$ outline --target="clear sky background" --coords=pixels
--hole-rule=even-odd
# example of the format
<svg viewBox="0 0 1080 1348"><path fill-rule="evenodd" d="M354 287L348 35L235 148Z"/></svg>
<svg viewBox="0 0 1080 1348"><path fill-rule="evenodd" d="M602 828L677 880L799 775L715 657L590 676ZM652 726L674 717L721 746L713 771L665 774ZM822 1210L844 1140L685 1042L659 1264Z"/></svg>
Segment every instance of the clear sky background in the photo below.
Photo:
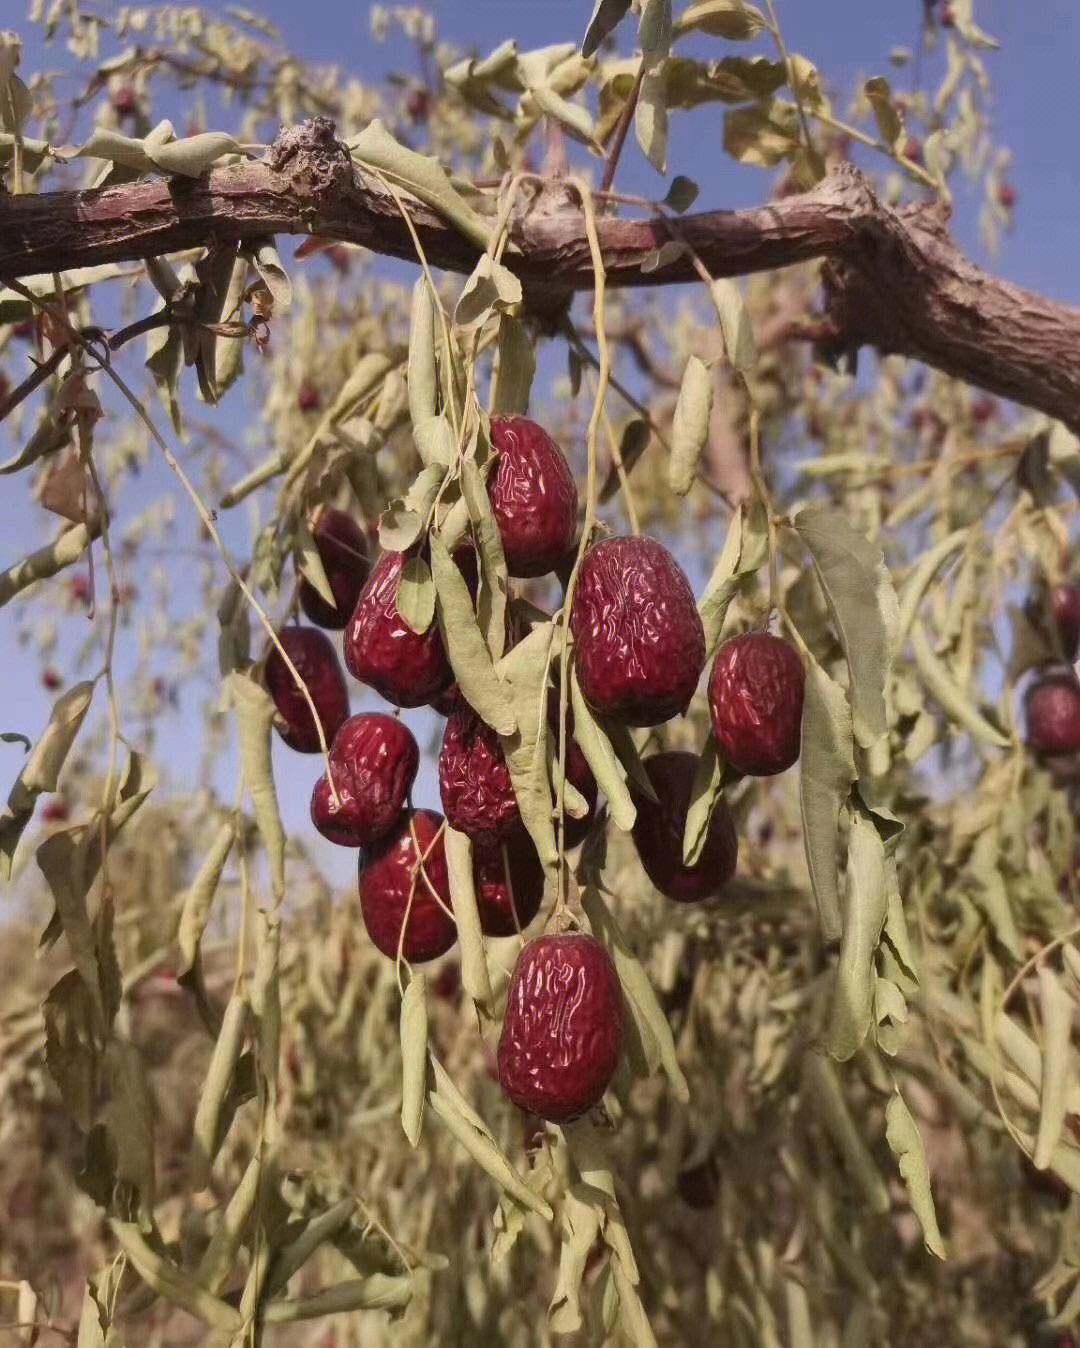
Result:
<svg viewBox="0 0 1080 1348"><path fill-rule="evenodd" d="M1080 218L1080 140L1077 136L1076 72L1080 55L1080 4L1075 0L1044 0L1022 5L1013 0L976 0L979 25L1000 40L1001 52L988 54L997 138L1011 147L1015 159L1007 175L1017 191L1014 228L1003 236L997 256L988 258L977 234L977 199L958 188L955 229L960 241L981 261L1016 282L1080 304L1077 222ZM814 60L831 92L846 95L862 77L886 73L898 91L910 84L912 69L893 71L888 64L889 52L896 46L918 47L922 0L776 0L788 47ZM292 0L254 0L254 7L278 24L292 50L310 62L335 64L371 83L380 83L391 70L415 73L413 52L401 39L378 45L370 37L369 4L331 0L303 7ZM524 49L564 41L580 41L592 0L435 0L427 6L437 19L441 39L483 55L510 36ZM763 199L768 190L769 176L734 165L720 150L720 111L673 116L670 169L693 177L701 186L700 208L737 206ZM53 698L40 687L38 663L15 645L14 605L0 610L0 645L4 710L0 729L40 734ZM0 494L0 566L6 566L55 531L55 523L27 500L24 479L5 479ZM302 830L313 771L278 744L275 752L286 825ZM625 190L660 197L665 188L629 138L617 184ZM27 42L25 69L63 64L61 51L41 51L28 24L21 27ZM0 793L5 794L23 759L19 748L0 744ZM194 749L179 725L163 741L176 769ZM75 616L62 621L61 645L68 650L85 637L85 620ZM235 434L243 411L228 403L216 412L225 434ZM352 859L326 844L343 879ZM940 56L928 60L923 75L932 88L940 68ZM139 387L141 359L133 354L124 370ZM0 459L14 451L0 425ZM629 21L618 36L624 50L633 42ZM421 734L431 723L408 717ZM354 711L365 705L354 684ZM420 793L423 803L434 803L431 788ZM4 24L19 24L15 14L5 13ZM771 51L762 40L753 50ZM165 480L154 474L155 490Z"/></svg>

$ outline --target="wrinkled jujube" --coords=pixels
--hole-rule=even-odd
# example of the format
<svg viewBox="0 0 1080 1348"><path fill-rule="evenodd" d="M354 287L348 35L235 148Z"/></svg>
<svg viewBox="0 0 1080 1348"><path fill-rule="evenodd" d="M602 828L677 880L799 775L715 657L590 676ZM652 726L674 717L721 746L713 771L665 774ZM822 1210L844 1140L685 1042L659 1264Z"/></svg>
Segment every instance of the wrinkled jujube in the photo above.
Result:
<svg viewBox="0 0 1080 1348"><path fill-rule="evenodd" d="M456 924L447 909L451 908L450 889L441 827L444 821L436 812L419 809L403 815L391 833L369 859L361 858L359 873L359 899L364 925L379 952L394 959L402 940L402 955L411 962L424 962L444 954L456 941Z"/></svg>
<svg viewBox="0 0 1080 1348"><path fill-rule="evenodd" d="M344 676L334 647L325 634L314 628L284 627L278 634L279 641L307 688L314 703L328 746L349 713L348 694ZM276 647L271 647L266 660L264 679L283 724L278 727L284 741L299 752L319 752L320 746L316 723L303 693Z"/></svg>
<svg viewBox="0 0 1080 1348"><path fill-rule="evenodd" d="M1025 614L1035 628L1044 633L1058 659L1071 662L1075 660L1080 646L1080 588L1070 584L1060 583L1048 587L1041 585L1025 604Z"/></svg>
<svg viewBox="0 0 1080 1348"><path fill-rule="evenodd" d="M405 708L422 705L450 686L453 677L436 619L423 634L414 633L397 609L396 596L406 555L400 552L387 552L377 561L364 586L345 631L344 652L346 667L355 678L371 687L389 701Z"/></svg>
<svg viewBox="0 0 1080 1348"><path fill-rule="evenodd" d="M642 865L653 884L668 897L683 902L698 902L718 895L735 872L738 849L736 833L729 809L722 798L717 803L711 818L704 846L696 863L689 867L683 864L683 840L697 763L696 755L683 751L669 751L651 755L643 765L659 799L652 801L631 779L630 790L637 812L632 835Z"/></svg>
<svg viewBox="0 0 1080 1348"><path fill-rule="evenodd" d="M621 1051L625 1012L619 980L607 950L590 935L568 934L542 936L524 945L510 979L506 1013L498 1047L498 1074L504 1092L513 1103L552 1122L565 1122L581 1115L599 1103L616 1069Z"/></svg>
<svg viewBox="0 0 1080 1348"><path fill-rule="evenodd" d="M689 581L668 550L654 539L618 536L593 545L584 557L572 602L571 620L578 676L585 699L595 712L627 725L641 726L661 723L685 711L695 691L705 662L705 635Z"/></svg>
<svg viewBox="0 0 1080 1348"><path fill-rule="evenodd" d="M320 511L312 526L312 534L335 602L331 605L307 579L301 579L298 590L300 607L311 622L323 628L339 630L345 627L353 611L368 574L369 562L366 531L358 522L343 511L327 508Z"/></svg>
<svg viewBox="0 0 1080 1348"><path fill-rule="evenodd" d="M751 776L768 776L784 771L797 760L800 750L805 671L798 653L787 641L762 631L731 637L717 651L709 681L708 692L713 734L727 761L739 772Z"/></svg>
<svg viewBox="0 0 1080 1348"><path fill-rule="evenodd" d="M372 847L390 830L399 816L415 778L419 762L419 749L413 734L399 719L380 713L368 713L350 717L340 728L329 750L330 775L324 774L315 785L311 803L311 817L316 828L331 841L351 847ZM339 804L335 806L330 779L338 793Z"/></svg>
<svg viewBox="0 0 1080 1348"><path fill-rule="evenodd" d="M531 578L549 573L574 552L577 530L578 495L574 478L559 446L538 424L522 416L504 416L491 419L491 441L499 457L488 481L488 493L500 533L509 575Z"/></svg>
<svg viewBox="0 0 1080 1348"><path fill-rule="evenodd" d="M466 704L460 702L448 717L438 760L439 787L444 812L450 826L483 844L490 845L522 828L521 816L499 736Z"/></svg>

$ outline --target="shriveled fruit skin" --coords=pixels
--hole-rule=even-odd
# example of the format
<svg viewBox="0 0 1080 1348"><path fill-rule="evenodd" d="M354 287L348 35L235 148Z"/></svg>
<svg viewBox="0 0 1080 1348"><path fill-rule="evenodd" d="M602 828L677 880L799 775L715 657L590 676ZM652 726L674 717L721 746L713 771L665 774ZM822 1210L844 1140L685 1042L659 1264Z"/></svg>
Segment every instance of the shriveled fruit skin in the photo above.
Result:
<svg viewBox="0 0 1080 1348"><path fill-rule="evenodd" d="M403 808L414 781L419 763L419 749L413 734L399 719L380 713L366 713L349 718L339 729L329 750L330 775L324 774L314 788L311 804L311 818L317 830L330 840L349 847L373 847L391 829ZM336 807L330 787L331 776L340 802Z"/></svg>
<svg viewBox="0 0 1080 1348"><path fill-rule="evenodd" d="M438 760L439 787L444 811L449 825L483 845L490 845L523 828L517 800L498 734L465 703L460 702L448 717Z"/></svg>
<svg viewBox="0 0 1080 1348"><path fill-rule="evenodd" d="M410 707L422 705L450 686L453 677L436 620L422 635L413 631L397 609L396 596L405 558L402 552L388 552L381 556L370 573L346 628L343 647L346 667L353 676L396 705Z"/></svg>
<svg viewBox="0 0 1080 1348"><path fill-rule="evenodd" d="M1044 676L1031 686L1025 700L1028 747L1045 757L1080 752L1080 684L1072 674L1063 672Z"/></svg>
<svg viewBox="0 0 1080 1348"><path fill-rule="evenodd" d="M658 725L685 711L694 693L705 662L705 635L689 581L667 548L649 538L615 537L596 543L584 557L572 601L571 619L578 676L584 698L595 713L630 726Z"/></svg>
<svg viewBox="0 0 1080 1348"><path fill-rule="evenodd" d="M307 579L301 579L298 591L300 607L312 623L324 628L341 631L348 622L368 574L369 562L366 532L358 522L343 511L325 507L312 524L312 532L323 568L336 602L331 605Z"/></svg>
<svg viewBox="0 0 1080 1348"><path fill-rule="evenodd" d="M654 802L631 781L630 790L637 811L632 836L643 867L653 884L665 895L680 902L699 902L717 896L732 877L736 869L738 846L733 820L722 797L714 809L702 851L697 862L689 867L682 863L683 839L697 762L695 755L684 751L669 751L651 755L643 765L659 799Z"/></svg>
<svg viewBox="0 0 1080 1348"><path fill-rule="evenodd" d="M526 928L538 912L543 897L544 873L535 845L527 834L520 833L512 838L487 846L475 846L473 856L473 877L481 928L484 934L495 937L510 936Z"/></svg>
<svg viewBox="0 0 1080 1348"><path fill-rule="evenodd" d="M708 686L708 693L713 734L728 763L746 776L768 776L784 771L797 760L800 750L805 671L797 651L786 641L767 633L748 633L727 639L717 651Z"/></svg>
<svg viewBox="0 0 1080 1348"><path fill-rule="evenodd" d="M280 629L278 639L308 689L315 706L328 746L349 713L348 691L337 654L332 643L324 633L313 628L293 626ZM276 647L272 647L266 659L264 677L267 688L284 723L279 729L285 743L300 752L320 752L320 746L316 723L303 693Z"/></svg>
<svg viewBox="0 0 1080 1348"><path fill-rule="evenodd" d="M509 574L518 578L546 575L573 553L577 534L578 495L575 480L559 446L537 423L520 416L493 417L490 424L492 445L499 457L488 481L488 493L500 533Z"/></svg>
<svg viewBox="0 0 1080 1348"><path fill-rule="evenodd" d="M520 953L509 983L506 1013L498 1047L498 1074L504 1092L513 1103L550 1121L565 1122L583 1114L599 1102L616 1069L621 1052L625 1011L616 970L605 948L589 935L566 934L543 936L527 943Z"/></svg>
<svg viewBox="0 0 1080 1348"><path fill-rule="evenodd" d="M449 910L451 906L449 882L442 835L438 833L444 820L435 811L416 810L401 817L397 825L366 863L362 857L359 872L359 897L363 922L376 948L389 958L396 958L403 922L405 927L402 955L411 962L424 962L444 954L456 942L456 923L436 898ZM422 871L418 865L421 857L425 858Z"/></svg>

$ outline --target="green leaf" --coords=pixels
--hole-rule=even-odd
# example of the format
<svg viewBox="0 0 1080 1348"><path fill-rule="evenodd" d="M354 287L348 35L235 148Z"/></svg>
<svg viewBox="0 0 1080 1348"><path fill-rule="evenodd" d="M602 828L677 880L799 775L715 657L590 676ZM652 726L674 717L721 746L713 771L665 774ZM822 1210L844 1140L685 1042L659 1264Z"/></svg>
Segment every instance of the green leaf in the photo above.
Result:
<svg viewBox="0 0 1080 1348"><path fill-rule="evenodd" d="M95 685L93 681L83 681L64 692L55 702L47 725L12 787L6 806L0 813L0 879L10 880L15 850L33 811L38 795L56 791L60 773L89 709Z"/></svg>
<svg viewBox="0 0 1080 1348"><path fill-rule="evenodd" d="M862 1191L872 1211L881 1214L887 1213L891 1205L888 1189L859 1128L852 1117L834 1066L827 1058L811 1050L804 1055L802 1080L810 1104L833 1143L847 1171Z"/></svg>
<svg viewBox="0 0 1080 1348"><path fill-rule="evenodd" d="M1001 872L1002 838L995 830L984 830L977 839L965 871L970 896L976 907L987 920L996 938L1018 964L1025 960L1024 943L1018 929L1010 900L1009 891Z"/></svg>
<svg viewBox="0 0 1080 1348"><path fill-rule="evenodd" d="M101 1068L101 1040L100 1023L91 990L76 968L62 976L47 994L42 1007L45 1030L45 1063L60 1091L65 1106L78 1126L85 1131L91 1127L96 1110Z"/></svg>
<svg viewBox="0 0 1080 1348"><path fill-rule="evenodd" d="M430 570L426 561L420 556L407 557L403 565L395 600L396 605L404 621L415 633L420 634L427 632L433 621L435 609L435 592Z"/></svg>
<svg viewBox="0 0 1080 1348"><path fill-rule="evenodd" d="M694 866L699 859L707 837L710 822L715 809L722 796L724 765L714 737L710 734L699 758L692 785L683 838L683 863L687 866Z"/></svg>
<svg viewBox="0 0 1080 1348"><path fill-rule="evenodd" d="M694 0L680 14L675 21L674 30L677 35L694 30L731 41L748 40L768 26L766 19L758 8L741 0Z"/></svg>
<svg viewBox="0 0 1080 1348"><path fill-rule="evenodd" d="M554 628L550 621L533 628L526 638L506 652L498 664L499 675L511 691L517 724L516 732L503 740L503 749L522 819L537 848L542 864L550 874L557 866L558 854L549 770L549 730L547 714L548 682Z"/></svg>
<svg viewBox="0 0 1080 1348"><path fill-rule="evenodd" d="M854 811L850 822L841 947L832 987L826 1024L823 1033L823 1045L830 1055L840 1061L849 1059L862 1044L871 1026L874 995L874 956L881 938L887 907L886 848L874 821L860 811Z"/></svg>
<svg viewBox="0 0 1080 1348"><path fill-rule="evenodd" d="M536 348L524 324L518 319L503 313L500 317L497 345L497 358L492 405L493 416L523 415L528 412L530 393L536 367Z"/></svg>
<svg viewBox="0 0 1080 1348"><path fill-rule="evenodd" d="M838 880L839 830L839 809L848 798L856 777L851 711L844 690L812 660L806 670L800 756L800 798L807 863L824 938L830 942L841 936L842 926Z"/></svg>
<svg viewBox="0 0 1080 1348"><path fill-rule="evenodd" d="M545 1199L531 1187L516 1170L481 1119L468 1104L439 1062L432 1058L435 1085L428 1097L432 1109L459 1142L498 1185L526 1208L550 1222L554 1219L552 1211Z"/></svg>
<svg viewBox="0 0 1080 1348"><path fill-rule="evenodd" d="M585 57L590 57L597 51L605 39L611 34L630 8L631 0L597 0L581 46L581 54Z"/></svg>
<svg viewBox="0 0 1080 1348"><path fill-rule="evenodd" d="M668 146L668 120L663 69L647 74L642 82L635 112L635 132L638 143L652 166L661 174L666 173Z"/></svg>
<svg viewBox="0 0 1080 1348"><path fill-rule="evenodd" d="M109 1100L105 1114L107 1128L115 1143L117 1158L117 1179L132 1186L139 1199L139 1210L143 1220L149 1220L153 1209L155 1193L154 1139L155 1109L148 1079L141 1055L130 1041L113 1038L107 1044L105 1058L106 1073L109 1083Z"/></svg>
<svg viewBox="0 0 1080 1348"><path fill-rule="evenodd" d="M816 574L838 630L851 675L851 699L855 737L860 745L869 748L887 733L885 688L896 646L898 607L895 592L880 549L850 527L846 513L830 507L817 506L804 509L795 517L794 526L811 555Z"/></svg>
<svg viewBox="0 0 1080 1348"><path fill-rule="evenodd" d="M699 458L707 442L710 426L715 383L710 364L691 354L686 364L675 408L671 436L671 455L668 465L668 480L673 491L680 495L686 495L692 486Z"/></svg>
<svg viewBox="0 0 1080 1348"><path fill-rule="evenodd" d="M402 145L388 132L380 119L375 119L347 143L354 158L364 167L376 170L405 188L455 226L467 238L481 248L488 248L488 225L468 204L453 186L444 168L435 158L422 155Z"/></svg>
<svg viewBox="0 0 1080 1348"><path fill-rule="evenodd" d="M276 903L284 897L285 834L281 820L273 777L271 753L271 728L276 708L267 690L245 673L234 671L225 680L229 700L236 714L242 780L251 800L256 823L267 853L272 890Z"/></svg>
<svg viewBox="0 0 1080 1348"><path fill-rule="evenodd" d="M771 100L732 109L725 114L723 144L725 152L740 162L759 167L771 167L793 156L800 143L800 129L797 111L794 105Z"/></svg>
<svg viewBox="0 0 1080 1348"><path fill-rule="evenodd" d="M454 323L460 327L469 327L482 323L493 313L505 311L522 302L522 288L520 280L505 266L494 261L486 252L480 258L464 285L454 313Z"/></svg>
<svg viewBox="0 0 1080 1348"><path fill-rule="evenodd" d="M644 1043L655 1045L659 1061L669 1079L676 1098L684 1102L689 1100L689 1087L678 1061L671 1029L644 967L632 953L627 938L596 887L587 887L582 891L581 902L594 936L606 946L613 960L628 1007Z"/></svg>
<svg viewBox="0 0 1080 1348"><path fill-rule="evenodd" d="M951 533L922 556L898 595L899 607L897 638L898 645L905 639L916 617L919 605L928 587L946 560L960 547L972 537L972 531L968 526Z"/></svg>
<svg viewBox="0 0 1080 1348"><path fill-rule="evenodd" d="M900 1094L897 1090L886 1107L886 1140L897 1161L899 1170L906 1187L913 1212L920 1223L927 1248L939 1258L945 1259L944 1245L937 1222L924 1146L916 1123Z"/></svg>
<svg viewBox="0 0 1080 1348"><path fill-rule="evenodd" d="M695 181L683 175L675 175L664 198L664 205L677 213L682 214L692 206L700 194L700 187Z"/></svg>
<svg viewBox="0 0 1080 1348"><path fill-rule="evenodd" d="M436 305L427 276L421 275L413 287L408 351L407 386L410 417L414 432L416 428L437 414L439 402L435 339Z"/></svg>
<svg viewBox="0 0 1080 1348"><path fill-rule="evenodd" d="M19 732L4 732L0 734L0 742L20 744L24 746L24 751L29 753L32 748L32 742L29 737Z"/></svg>
<svg viewBox="0 0 1080 1348"><path fill-rule="evenodd" d="M650 442L652 432L648 422L638 417L628 421L621 433L619 451L624 473L628 477ZM599 504L605 504L619 491L621 484L618 470L613 463L599 494Z"/></svg>
<svg viewBox="0 0 1080 1348"><path fill-rule="evenodd" d="M225 1009L197 1104L193 1129L195 1177L200 1188L208 1183L212 1164L224 1140L227 1098L235 1080L236 1070L245 1040L248 1020L248 1003L246 993L240 988L234 988Z"/></svg>
<svg viewBox="0 0 1080 1348"><path fill-rule="evenodd" d="M921 624L916 620L911 623L910 639L916 667L927 689L954 723L977 740L1001 748L1010 748L1011 740L973 705L963 691L953 680L944 663L932 649Z"/></svg>
<svg viewBox="0 0 1080 1348"><path fill-rule="evenodd" d="M402 1060L402 1097L401 1118L403 1130L410 1145L415 1148L418 1144L422 1126L425 1101L428 1054L428 1008L426 979L422 971L412 970L402 999L400 1018L400 1033Z"/></svg>
<svg viewBox="0 0 1080 1348"><path fill-rule="evenodd" d="M306 519L301 519L297 525L296 547L297 563L300 573L327 603L336 608L337 602L329 583L318 547L310 526Z"/></svg>
<svg viewBox="0 0 1080 1348"><path fill-rule="evenodd" d="M672 0L645 0L638 26L638 39L646 69L652 69L662 61L670 52L672 37Z"/></svg>
<svg viewBox="0 0 1080 1348"><path fill-rule="evenodd" d="M199 177L225 155L238 153L240 148L232 136L219 132L207 132L170 141L154 147L149 154L153 164L164 172L189 177Z"/></svg>
<svg viewBox="0 0 1080 1348"><path fill-rule="evenodd" d="M1070 1081L1070 1041L1072 1022L1073 1002L1061 979L1049 965L1041 964L1038 969L1039 999L1042 1028L1042 1068L1040 1082L1040 1110L1037 1134L1032 1160L1037 1169L1045 1169L1050 1165L1067 1114L1067 1091Z"/></svg>
<svg viewBox="0 0 1080 1348"><path fill-rule="evenodd" d="M626 833L632 829L636 818L636 808L631 798L627 784L626 772L609 739L592 714L581 691L576 671L572 669L570 686L571 704L574 720L574 737L608 803L608 809L615 826Z"/></svg>
<svg viewBox="0 0 1080 1348"><path fill-rule="evenodd" d="M587 108L564 97L548 84L540 82L530 87L529 96L545 115L557 122L576 139L598 153L600 148L596 140L595 122Z"/></svg>
<svg viewBox="0 0 1080 1348"><path fill-rule="evenodd" d="M875 77L866 81L863 87L864 93L871 106L882 141L890 147L895 145L902 133L903 128L889 83L882 77Z"/></svg>
<svg viewBox="0 0 1080 1348"><path fill-rule="evenodd" d="M744 373L753 366L757 357L756 346L752 327L739 285L734 280L721 278L710 282L710 294L719 319L728 361L737 372Z"/></svg>
<svg viewBox="0 0 1080 1348"><path fill-rule="evenodd" d="M486 1007L492 1000L492 991L474 885L472 844L469 837L447 826L444 836L445 851L454 916L457 928L460 951L462 986L474 1001Z"/></svg>
<svg viewBox="0 0 1080 1348"><path fill-rule="evenodd" d="M517 722L507 691L496 671L476 618L466 583L441 538L436 535L431 537L431 564L437 598L440 627L450 662L464 697L480 716L502 736L509 736L514 732Z"/></svg>
<svg viewBox="0 0 1080 1348"><path fill-rule="evenodd" d="M379 540L382 547L389 551L405 551L416 543L420 536L446 476L445 465L434 463L422 469L404 498L393 500L379 518Z"/></svg>
<svg viewBox="0 0 1080 1348"><path fill-rule="evenodd" d="M211 907L221 876L236 837L236 820L230 819L220 826L183 899L177 935L181 956L180 976L193 969L198 957L200 940L208 920Z"/></svg>
<svg viewBox="0 0 1080 1348"><path fill-rule="evenodd" d="M705 632L707 653L711 655L719 641L727 610L743 578L756 572L768 559L769 543L767 518L763 507L759 505L748 507L740 503L732 518L720 556L698 603L698 608Z"/></svg>
<svg viewBox="0 0 1080 1348"><path fill-rule="evenodd" d="M458 442L456 434L448 416L444 412L413 425L413 436L417 451L422 462L427 466L437 466L445 469L451 466L457 458Z"/></svg>
<svg viewBox="0 0 1080 1348"><path fill-rule="evenodd" d="M467 508L480 564L480 586L477 598L477 618L488 649L496 661L502 656L506 639L506 616L508 576L501 536L481 473L474 458L468 458L462 463L461 480L462 494Z"/></svg>

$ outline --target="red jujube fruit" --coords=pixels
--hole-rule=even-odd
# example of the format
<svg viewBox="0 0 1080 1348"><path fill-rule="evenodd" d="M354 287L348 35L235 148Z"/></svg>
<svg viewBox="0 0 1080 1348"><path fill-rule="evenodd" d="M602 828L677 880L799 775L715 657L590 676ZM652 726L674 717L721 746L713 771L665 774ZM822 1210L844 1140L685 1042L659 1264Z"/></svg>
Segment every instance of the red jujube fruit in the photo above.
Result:
<svg viewBox="0 0 1080 1348"><path fill-rule="evenodd" d="M537 577L553 571L573 553L577 534L578 495L574 478L559 446L538 424L521 416L494 417L490 422L491 442L499 457L488 479L488 493L500 533L509 575L520 577Z"/></svg>
<svg viewBox="0 0 1080 1348"><path fill-rule="evenodd" d="M311 802L311 818L316 828L332 842L351 847L372 847L392 828L402 810L416 775L420 753L413 734L399 719L380 713L366 713L349 718L340 728L329 750L330 775L324 774L315 785ZM331 786L331 778L338 795L339 804L335 806Z"/></svg>
<svg viewBox="0 0 1080 1348"><path fill-rule="evenodd" d="M484 845L490 845L522 828L520 812L498 734L465 703L460 702L448 717L438 760L439 787L444 812L450 826Z"/></svg>
<svg viewBox="0 0 1080 1348"><path fill-rule="evenodd" d="M368 574L369 562L366 533L363 527L344 511L324 507L312 524L312 534L335 602L331 605L308 580L301 578L298 590L299 606L312 623L324 628L339 630L345 627L353 611Z"/></svg>
<svg viewBox="0 0 1080 1348"><path fill-rule="evenodd" d="M436 619L422 635L414 632L401 615L395 602L405 556L402 552L389 552L382 555L370 573L346 628L343 647L346 667L353 676L391 702L403 707L420 706L451 685L453 678Z"/></svg>
<svg viewBox="0 0 1080 1348"><path fill-rule="evenodd" d="M1028 746L1040 755L1051 756L1080 752L1080 685L1074 675L1062 672L1043 676L1029 688L1025 701Z"/></svg>
<svg viewBox="0 0 1080 1348"><path fill-rule="evenodd" d="M708 686L708 693L713 733L728 763L745 776L766 776L782 772L796 761L800 752L805 673L799 654L788 642L765 632L738 635L724 642L717 651Z"/></svg>
<svg viewBox="0 0 1080 1348"><path fill-rule="evenodd" d="M584 698L595 713L631 726L658 725L685 711L695 691L705 660L705 635L689 581L668 550L653 539L617 536L594 545L584 557L572 601L571 619L578 676Z"/></svg>
<svg viewBox="0 0 1080 1348"><path fill-rule="evenodd" d="M411 962L425 962L444 954L456 941L456 924L449 912L451 901L440 816L432 811L416 810L402 816L392 832L366 863L361 857L359 876L359 897L363 922L376 948L389 958L396 958L401 940L403 957Z"/></svg>
<svg viewBox="0 0 1080 1348"><path fill-rule="evenodd" d="M539 910L544 891L544 872L534 844L527 834L521 833L516 836L487 847L474 845L473 860L473 876L481 927L484 934L495 937L511 936L527 927Z"/></svg>
<svg viewBox="0 0 1080 1348"><path fill-rule="evenodd" d="M625 1011L619 981L608 951L590 935L568 934L541 936L522 948L510 980L506 1013L498 1047L498 1075L504 1092L513 1103L552 1122L565 1122L585 1113L600 1101L616 1069L621 1052Z"/></svg>
<svg viewBox="0 0 1080 1348"><path fill-rule="evenodd" d="M643 765L659 800L653 801L631 781L630 789L637 813L632 835L642 865L653 884L665 895L680 902L698 902L718 895L735 872L738 850L736 833L729 809L721 797L714 809L699 860L689 867L683 864L683 840L697 763L696 755L683 751L670 751L651 755Z"/></svg>
<svg viewBox="0 0 1080 1348"><path fill-rule="evenodd" d="M315 707L328 746L349 713L348 694L344 676L334 647L325 634L315 629L295 626L281 629L277 637L307 688ZM319 752L320 746L316 722L304 695L276 646L270 649L265 664L264 679L282 722L278 727L284 741L299 752Z"/></svg>

